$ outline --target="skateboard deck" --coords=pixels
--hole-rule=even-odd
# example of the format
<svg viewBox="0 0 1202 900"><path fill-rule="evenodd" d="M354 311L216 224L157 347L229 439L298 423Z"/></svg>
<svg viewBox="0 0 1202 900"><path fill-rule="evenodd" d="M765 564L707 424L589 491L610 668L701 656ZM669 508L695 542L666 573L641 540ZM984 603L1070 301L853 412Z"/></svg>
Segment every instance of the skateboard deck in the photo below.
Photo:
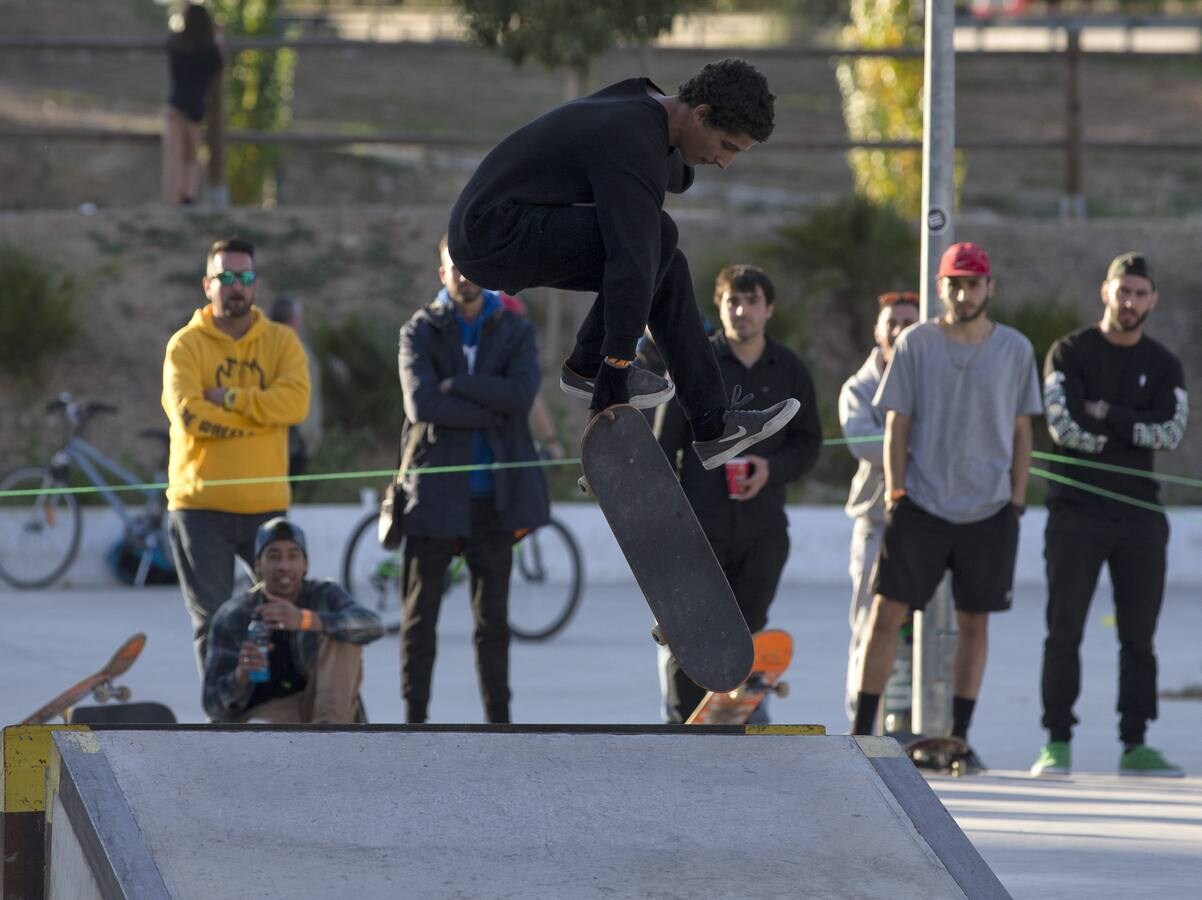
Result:
<svg viewBox="0 0 1202 900"><path fill-rule="evenodd" d="M62 715L87 695L92 694L95 700L102 703L112 698L122 701L128 700L130 696L129 688L114 686L112 682L127 671L137 659L146 643L146 634L139 633L126 640L103 668L94 674L81 680L22 721L21 725L43 724L58 715Z"/></svg>
<svg viewBox="0 0 1202 900"><path fill-rule="evenodd" d="M969 747L962 739L952 736L925 736L910 734L897 734L893 736L902 744L907 755L914 763L915 767L959 775L965 774L955 757L968 752Z"/></svg>
<svg viewBox="0 0 1202 900"><path fill-rule="evenodd" d="M788 684L780 680L791 661L794 642L785 630L767 629L754 635L754 657L751 674L746 681L732 692L724 693L708 692L687 720L685 724L725 724L742 725L747 723L769 693L787 696Z"/></svg>
<svg viewBox="0 0 1202 900"><path fill-rule="evenodd" d="M610 527L657 622L652 636L669 647L687 675L706 690L730 691L742 684L751 670L754 654L752 639L727 580L670 465L641 412L632 406L619 404L594 417L582 437L582 465L587 488L597 500Z"/></svg>

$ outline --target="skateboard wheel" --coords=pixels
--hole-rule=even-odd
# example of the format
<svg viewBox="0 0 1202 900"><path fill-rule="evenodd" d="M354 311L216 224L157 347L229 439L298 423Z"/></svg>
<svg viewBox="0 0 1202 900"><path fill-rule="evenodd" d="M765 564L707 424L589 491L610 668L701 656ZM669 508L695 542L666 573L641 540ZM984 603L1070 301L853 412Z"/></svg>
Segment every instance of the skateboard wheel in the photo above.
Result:
<svg viewBox="0 0 1202 900"><path fill-rule="evenodd" d="M668 646L667 640L660 627L657 625L651 629L651 636L656 643L661 646Z"/></svg>
<svg viewBox="0 0 1202 900"><path fill-rule="evenodd" d="M131 690L126 686L121 686L116 688L115 687L113 694L116 700L123 703L129 701L132 695Z"/></svg>
<svg viewBox="0 0 1202 900"><path fill-rule="evenodd" d="M594 496L593 492L585 476L581 475L577 480L577 485L579 489L585 496L592 497Z"/></svg>
<svg viewBox="0 0 1202 900"><path fill-rule="evenodd" d="M93 689L92 696L97 703L105 703L111 698L112 694L108 685L100 685Z"/></svg>
<svg viewBox="0 0 1202 900"><path fill-rule="evenodd" d="M774 689L777 696L783 699L789 696L790 690L789 684L786 682L779 682Z"/></svg>

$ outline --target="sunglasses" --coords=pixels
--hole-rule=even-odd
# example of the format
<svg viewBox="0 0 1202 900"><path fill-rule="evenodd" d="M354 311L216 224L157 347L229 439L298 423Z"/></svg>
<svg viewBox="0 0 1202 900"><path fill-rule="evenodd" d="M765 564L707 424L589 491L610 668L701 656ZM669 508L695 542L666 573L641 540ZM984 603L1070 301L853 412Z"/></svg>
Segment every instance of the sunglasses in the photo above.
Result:
<svg viewBox="0 0 1202 900"><path fill-rule="evenodd" d="M245 286L249 286L255 283L257 276L256 272L252 270L237 272L227 270L208 276L217 280L223 285L227 286L232 285L236 281Z"/></svg>

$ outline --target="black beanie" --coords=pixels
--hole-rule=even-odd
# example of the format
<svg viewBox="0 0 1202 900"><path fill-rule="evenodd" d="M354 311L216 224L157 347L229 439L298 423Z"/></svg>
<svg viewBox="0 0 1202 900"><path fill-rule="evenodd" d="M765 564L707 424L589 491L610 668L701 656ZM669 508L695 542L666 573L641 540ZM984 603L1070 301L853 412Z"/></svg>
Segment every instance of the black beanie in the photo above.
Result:
<svg viewBox="0 0 1202 900"><path fill-rule="evenodd" d="M298 526L282 517L275 517L263 523L256 532L254 552L256 563L266 547L271 543L282 540L289 540L298 545L303 554L307 557L307 550L305 536L303 532Z"/></svg>

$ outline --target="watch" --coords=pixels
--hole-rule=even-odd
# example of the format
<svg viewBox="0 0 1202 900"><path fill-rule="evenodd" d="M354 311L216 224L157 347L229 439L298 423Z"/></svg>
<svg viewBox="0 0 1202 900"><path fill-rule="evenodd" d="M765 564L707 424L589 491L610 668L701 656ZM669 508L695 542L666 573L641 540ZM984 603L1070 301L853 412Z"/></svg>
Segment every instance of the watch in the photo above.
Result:
<svg viewBox="0 0 1202 900"><path fill-rule="evenodd" d="M227 388L223 397L222 404L223 408L228 411L232 410L235 402L236 396L235 390L231 388Z"/></svg>

